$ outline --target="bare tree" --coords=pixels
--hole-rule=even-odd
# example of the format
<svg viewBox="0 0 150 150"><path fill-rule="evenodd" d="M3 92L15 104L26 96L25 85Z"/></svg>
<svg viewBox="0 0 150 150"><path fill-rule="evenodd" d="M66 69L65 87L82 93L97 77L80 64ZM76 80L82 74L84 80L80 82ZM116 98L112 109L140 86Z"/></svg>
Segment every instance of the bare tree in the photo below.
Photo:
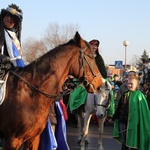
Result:
<svg viewBox="0 0 150 150"><path fill-rule="evenodd" d="M138 68L138 65L137 65L139 61L140 57L139 59L139 56L135 55L132 57L131 63L130 61L130 65L135 67Z"/></svg>
<svg viewBox="0 0 150 150"><path fill-rule="evenodd" d="M53 48L68 41L69 39L73 38L74 33L78 30L78 25L69 24L60 26L59 24L55 23L54 24L50 24L46 30L45 33L44 39L45 43L48 48Z"/></svg>
<svg viewBox="0 0 150 150"><path fill-rule="evenodd" d="M140 70L142 70L144 63L148 60L149 56L147 50L144 50L142 55L140 56L142 57L135 55L134 55L131 62L130 63L131 65L139 69Z"/></svg>
<svg viewBox="0 0 150 150"><path fill-rule="evenodd" d="M34 61L36 59L42 55L47 52L47 48L42 40L38 40L34 38L31 38L31 37L24 42L26 43L23 43L23 57L24 55L23 59L24 59L26 63Z"/></svg>
<svg viewBox="0 0 150 150"><path fill-rule="evenodd" d="M36 39L31 37L26 40L23 44L23 58L26 64L31 62L39 57L49 50L57 46L66 42L72 38L77 30L78 30L78 26L76 25L71 24L69 25L64 25L60 26L59 24L55 23L54 24L50 24L46 30L44 36L39 40Z"/></svg>

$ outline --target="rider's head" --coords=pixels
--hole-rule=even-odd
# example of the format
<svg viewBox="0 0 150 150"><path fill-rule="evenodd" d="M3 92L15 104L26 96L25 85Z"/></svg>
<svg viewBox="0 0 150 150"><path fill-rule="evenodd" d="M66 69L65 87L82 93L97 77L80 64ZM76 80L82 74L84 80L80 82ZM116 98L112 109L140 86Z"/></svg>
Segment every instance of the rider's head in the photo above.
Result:
<svg viewBox="0 0 150 150"><path fill-rule="evenodd" d="M100 44L99 40L94 39L90 41L89 44L91 45L92 49L94 52L98 51L99 44Z"/></svg>
<svg viewBox="0 0 150 150"><path fill-rule="evenodd" d="M21 24L23 17L23 13L21 9L16 5L14 4L10 4L12 5L8 5L8 6L6 9L2 9L1 12L1 18L3 21L5 27L8 28L13 28L17 29L20 24Z"/></svg>

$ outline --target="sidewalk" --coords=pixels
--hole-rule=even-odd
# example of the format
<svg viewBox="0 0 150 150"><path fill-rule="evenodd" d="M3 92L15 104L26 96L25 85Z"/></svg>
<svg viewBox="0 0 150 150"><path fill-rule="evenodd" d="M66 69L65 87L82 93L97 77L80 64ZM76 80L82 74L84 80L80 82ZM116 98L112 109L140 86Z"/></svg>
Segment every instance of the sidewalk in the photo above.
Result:
<svg viewBox="0 0 150 150"><path fill-rule="evenodd" d="M107 125L104 127L103 142L103 146L105 150L119 150L121 149L121 145L115 141L112 137L112 132L113 126L111 125ZM76 126L71 125L67 125L67 138L68 144L70 148L70 150L80 150L80 146L81 145L77 144L78 136L80 135L79 130ZM87 140L88 138L89 143L90 144L86 145L86 150L98 150L98 125L96 124L90 124L89 132L88 136Z"/></svg>

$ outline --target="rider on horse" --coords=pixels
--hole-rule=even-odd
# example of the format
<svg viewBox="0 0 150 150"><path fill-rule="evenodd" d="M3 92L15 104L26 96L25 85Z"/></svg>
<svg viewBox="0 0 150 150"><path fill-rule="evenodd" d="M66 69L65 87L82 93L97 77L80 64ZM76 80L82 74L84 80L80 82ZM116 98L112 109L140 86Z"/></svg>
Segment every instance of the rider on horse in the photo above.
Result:
<svg viewBox="0 0 150 150"><path fill-rule="evenodd" d="M22 60L21 59L22 54L21 43L21 36L22 22L23 16L22 11L17 5L13 4L10 4L6 9L2 9L1 11L0 18L0 53L1 69L3 69L4 65L3 67L2 63L6 63L11 61L13 64L13 66L22 67L24 67L24 64ZM9 56L12 59L10 60L9 61ZM16 60L19 58L21 60ZM7 69L8 65L6 68Z"/></svg>

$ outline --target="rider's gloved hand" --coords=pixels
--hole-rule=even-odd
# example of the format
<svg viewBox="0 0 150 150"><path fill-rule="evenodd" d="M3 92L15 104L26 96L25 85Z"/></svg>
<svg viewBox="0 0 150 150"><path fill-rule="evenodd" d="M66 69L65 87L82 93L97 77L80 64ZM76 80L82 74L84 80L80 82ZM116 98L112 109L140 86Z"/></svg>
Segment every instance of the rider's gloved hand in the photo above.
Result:
<svg viewBox="0 0 150 150"><path fill-rule="evenodd" d="M0 63L5 64L6 63L10 63L11 62L10 57L0 54Z"/></svg>

